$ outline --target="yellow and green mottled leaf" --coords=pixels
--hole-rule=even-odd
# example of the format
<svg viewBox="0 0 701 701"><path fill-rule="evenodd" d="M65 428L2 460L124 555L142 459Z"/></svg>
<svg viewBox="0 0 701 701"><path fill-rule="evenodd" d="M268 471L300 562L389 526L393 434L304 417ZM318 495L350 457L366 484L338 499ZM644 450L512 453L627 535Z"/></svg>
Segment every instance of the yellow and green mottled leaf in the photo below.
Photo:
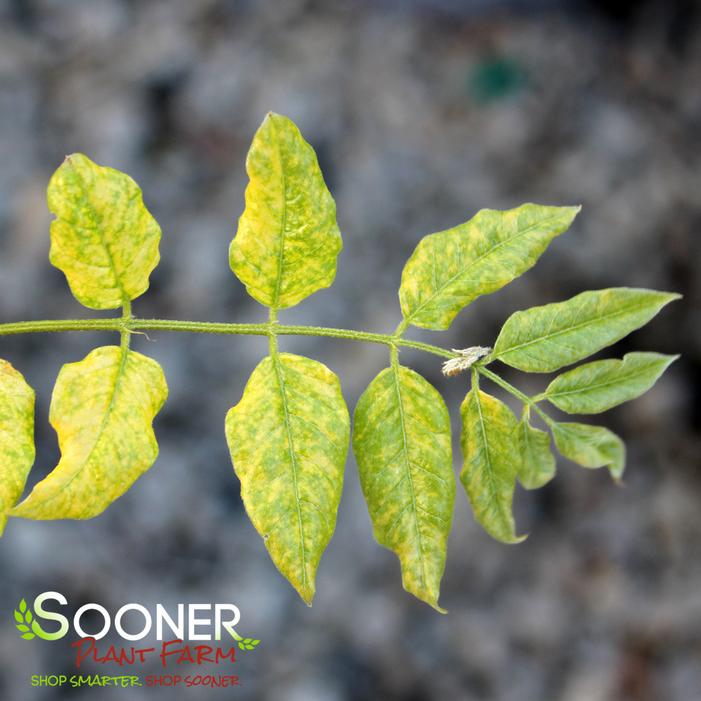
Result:
<svg viewBox="0 0 701 701"><path fill-rule="evenodd" d="M581 207L555 207L525 204L517 208L505 211L485 209L477 213L470 221L448 230L426 236L420 242L404 268L399 294L402 311L406 321L416 326L433 329L447 329L459 311L479 296L495 292L532 267L547 247L551 240L568 229Z"/></svg>
<svg viewBox="0 0 701 701"><path fill-rule="evenodd" d="M342 490L344 466L348 448L350 421L338 378L325 366L317 361L287 353L275 354L262 360L250 377L240 402L228 412L226 419L226 435L235 471L241 483L241 494L247 512L255 528L262 537L274 563L295 588L306 603L311 605L315 590L315 576L320 559L333 534Z"/></svg>
<svg viewBox="0 0 701 701"><path fill-rule="evenodd" d="M8 361L0 360L0 536L5 528L8 512L15 504L23 492L27 476L33 464L35 456L34 433L34 407L35 397L34 392L22 375Z"/></svg>
<svg viewBox="0 0 701 701"><path fill-rule="evenodd" d="M84 155L74 154L67 157L51 178L48 188L48 207L57 218L51 223L50 262L64 273L74 296L85 306L95 309L109 309L116 308L144 293L149 286L149 276L159 260L160 227L144 205L140 188L129 176L111 168L97 165Z"/></svg>
<svg viewBox="0 0 701 701"><path fill-rule="evenodd" d="M336 221L336 209L334 201L326 186L314 151L291 120L279 114L269 113L256 133L247 156L246 165L249 181L246 191L246 207L240 219L237 233L230 246L230 264L233 271L245 286L250 295L262 304L276 309L293 306L316 291L331 285L335 277L337 256L342 248L342 241Z"/></svg>
<svg viewBox="0 0 701 701"><path fill-rule="evenodd" d="M617 341L648 322L668 303L679 298L679 294L632 288L611 288L584 292L564 302L549 304L514 313L505 323L496 341L492 357L518 369L530 372L550 372L578 361Z"/></svg>
<svg viewBox="0 0 701 701"><path fill-rule="evenodd" d="M519 449L518 424L511 410L499 400L475 387L467 395L461 406L462 430L461 441L464 463L460 478L470 500L475 518L492 537L505 543L519 543L527 536L516 536L512 505L517 475L520 470L521 455Z"/></svg>
<svg viewBox="0 0 701 701"><path fill-rule="evenodd" d="M640 396L651 388L671 363L679 357L650 352L634 352L625 355L622 360L612 359L591 362L564 373L551 382L542 398L546 399L560 409L571 414L590 414L599 413Z"/></svg>
<svg viewBox="0 0 701 701"><path fill-rule="evenodd" d="M537 489L545 485L555 476L556 468L555 458L551 450L550 436L545 432L531 426L529 421L528 412L525 412L518 426L518 437L521 460L518 467L518 478L521 484L527 489Z"/></svg>
<svg viewBox="0 0 701 701"><path fill-rule="evenodd" d="M558 450L563 456L584 467L593 468L608 467L614 479L619 480L623 473L625 465L625 446L621 439L609 429L603 427L571 422L559 422L552 425L553 436Z"/></svg>
<svg viewBox="0 0 701 701"><path fill-rule="evenodd" d="M423 377L402 365L385 369L372 381L359 400L354 416L353 446L359 470L361 484L368 507L377 541L397 554L401 564L404 589L441 612L445 612L438 604L440 582L444 571L448 536L452 520L455 494L455 482L452 465L450 422L447 409L439 393Z"/></svg>
<svg viewBox="0 0 701 701"><path fill-rule="evenodd" d="M47 477L36 485L30 495L10 512L11 516L35 519L57 519L62 518L85 519L98 515L127 490L154 462L159 452L151 424L167 397L167 384L162 370L157 362L136 352L115 345L96 348L81 361L64 365L59 374L54 388L50 410L50 421L57 433L61 454L60 462Z"/></svg>

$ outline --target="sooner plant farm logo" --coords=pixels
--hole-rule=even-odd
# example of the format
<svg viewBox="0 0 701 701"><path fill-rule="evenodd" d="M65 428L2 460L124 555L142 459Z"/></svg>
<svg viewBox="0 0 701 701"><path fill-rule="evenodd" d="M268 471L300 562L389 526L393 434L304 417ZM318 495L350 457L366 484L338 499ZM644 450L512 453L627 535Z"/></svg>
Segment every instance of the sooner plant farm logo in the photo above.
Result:
<svg viewBox="0 0 701 701"><path fill-rule="evenodd" d="M118 610L113 618L105 607L95 602L81 605L72 618L72 627L78 637L99 640L107 635L113 626L119 636L128 641L142 640L153 631L155 618L156 639L162 642L166 629L178 640L221 641L223 630L234 639L241 650L254 650L261 640L239 635L234 627L240 621L240 610L234 605L229 603L177 605L177 613L173 617L162 604L156 604L155 616L143 605L136 603L127 603ZM71 623L65 615L45 609L44 604L52 600L63 606L68 604L66 597L59 592L49 591L35 597L32 611L23 597L14 611L15 626L23 639L30 640L36 637L49 641L59 640L69 633ZM129 632L125 630L123 619L129 612L136 612L143 617L143 624L140 630ZM102 629L88 633L83 627L83 617L87 614L98 614L103 620ZM57 623L59 628L49 633L39 624L39 619ZM209 626L211 631L203 632Z"/></svg>
<svg viewBox="0 0 701 701"><path fill-rule="evenodd" d="M23 639L53 641L69 637L77 671L84 665L113 665L120 669L120 675L100 674L55 674L31 675L32 686L198 686L240 686L239 676L230 674L212 674L200 670L209 666L227 665L227 671L237 660L237 651L253 651L261 643L259 639L240 635L236 629L241 617L238 607L230 603L180 603L168 609L160 602L150 608L138 603L126 603L112 614L106 607L96 603L82 604L71 617L64 614L69 601L61 592L47 591L38 595L30 606L23 597L14 611L14 625ZM123 674L124 667L136 672L152 662L166 670L175 666L174 672L155 675ZM105 644L99 642L109 634L118 636L127 643L123 645ZM199 671L195 674L181 673L194 667ZM147 638L157 644L142 642Z"/></svg>

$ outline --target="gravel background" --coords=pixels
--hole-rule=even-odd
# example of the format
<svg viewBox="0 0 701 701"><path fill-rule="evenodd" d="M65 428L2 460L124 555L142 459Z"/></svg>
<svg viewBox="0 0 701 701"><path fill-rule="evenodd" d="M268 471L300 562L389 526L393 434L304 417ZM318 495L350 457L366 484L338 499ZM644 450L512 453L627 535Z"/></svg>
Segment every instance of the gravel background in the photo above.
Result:
<svg viewBox="0 0 701 701"><path fill-rule="evenodd" d="M73 607L95 600L114 610L125 602L235 601L243 611L240 630L264 641L236 664L245 686L233 691L66 691L64 696L113 699L233 698L296 701L386 700L605 701L696 701L701 698L701 391L701 235L701 13L697 2L557 2L553 0L271 1L2 0L0 11L0 320L91 316L72 299L61 273L49 266L45 184L66 153L80 151L133 175L163 229L162 258L148 293L133 305L136 315L229 321L262 320L264 313L227 269L227 248L243 205L245 151L267 109L292 116L316 150L336 202L344 242L336 284L283 315L285 321L390 331L400 318L396 293L403 264L422 235L465 221L480 207L507 208L527 201L585 205L571 232L556 241L532 273L464 310L447 333L412 332L414 336L450 347L492 343L504 319L516 309L566 298L585 289L628 284L680 291L686 296L609 353L617 356L634 349L684 354L651 394L600 419L626 439L629 451L626 487L615 488L604 471L586 471L562 461L557 479L538 493L517 493L517 523L531 538L515 548L495 543L475 525L460 488L442 593L445 618L403 592L396 558L373 541L353 459L349 459L337 530L320 567L316 603L309 610L277 573L242 509L223 434L223 419L265 349L265 340L156 333L134 338L134 347L155 357L167 372L171 397L155 424L162 451L156 466L102 516L90 522L11 522L0 546L0 698L9 700L65 698L56 690L31 690L28 675L72 671L72 654L65 644L20 641L10 619L13 604L49 588L65 592ZM2 338L2 355L22 370L37 391L37 462L30 484L48 472L58 458L55 436L47 421L51 388L60 364L80 359L96 344L115 341L109 333ZM387 360L384 349L328 340L287 338L281 346L322 360L341 376L349 407ZM402 358L442 389L455 419L466 382L441 378L437 359L405 350ZM543 388L547 379L512 374L526 391Z"/></svg>

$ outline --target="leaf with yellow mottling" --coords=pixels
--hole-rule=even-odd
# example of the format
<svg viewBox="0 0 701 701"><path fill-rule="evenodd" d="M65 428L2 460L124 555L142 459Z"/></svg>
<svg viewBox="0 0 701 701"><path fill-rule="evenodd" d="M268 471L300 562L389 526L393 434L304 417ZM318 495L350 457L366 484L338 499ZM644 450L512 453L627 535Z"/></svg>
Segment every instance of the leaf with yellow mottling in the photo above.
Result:
<svg viewBox="0 0 701 701"><path fill-rule="evenodd" d="M406 322L421 327L433 329L447 329L459 311L479 296L495 292L532 267L553 239L568 229L581 207L555 207L525 204L517 208L505 211L486 209L480 211L468 222L445 231L425 236L418 245L403 270L399 294L402 311Z"/></svg>
<svg viewBox="0 0 701 701"><path fill-rule="evenodd" d="M249 294L263 305L277 309L291 307L313 293L332 284L336 273L336 259L343 245L336 221L336 205L326 186L314 151L291 120L279 114L269 113L254 136L246 161L246 168L250 180L246 190L246 207L239 221L238 231L231 244L229 253L231 269L246 287Z"/></svg>
<svg viewBox="0 0 701 701"><path fill-rule="evenodd" d="M591 468L607 467L615 480L621 480L625 465L625 446L623 442L615 433L604 427L572 422L559 422L553 424L552 429L556 446L559 452L565 457L584 467Z"/></svg>
<svg viewBox="0 0 701 701"><path fill-rule="evenodd" d="M154 462L159 452L151 423L167 397L167 386L163 372L157 362L136 352L115 345L96 348L81 361L64 365L57 378L50 407L50 421L58 436L61 458L55 469L43 480L36 485L30 495L10 512L11 516L35 519L57 519L62 518L85 519L98 515L127 490Z"/></svg>
<svg viewBox="0 0 701 701"><path fill-rule="evenodd" d="M34 407L35 397L34 392L22 375L8 361L0 360L0 536L4 530L9 509L13 507L23 492L27 476L33 464L35 456L34 433Z"/></svg>
<svg viewBox="0 0 701 701"><path fill-rule="evenodd" d="M610 359L591 362L564 373L553 380L539 399L546 399L560 409L571 414L591 414L601 412L638 397L651 388L671 363L679 357L648 352L634 352L626 354L622 360Z"/></svg>
<svg viewBox="0 0 701 701"><path fill-rule="evenodd" d="M47 191L49 209L57 217L51 224L50 262L65 274L73 295L84 305L94 309L109 309L116 308L144 293L149 286L149 276L159 260L160 227L144 205L141 190L131 177L114 169L98 165L82 154L77 153L67 157L51 178Z"/></svg>
<svg viewBox="0 0 701 701"><path fill-rule="evenodd" d="M350 420L338 378L323 364L305 357L277 352L262 360L251 375L240 402L228 412L225 425L227 439L235 471L241 483L241 493L245 508L254 526L263 539L274 564L296 589L304 601L310 606L315 592L315 575L322 555L334 532L343 483L343 475L348 446Z"/></svg>
<svg viewBox="0 0 701 701"><path fill-rule="evenodd" d="M403 366L386 368L372 381L359 400L354 417L353 446L359 469L360 479L377 541L396 553L401 563L403 585L406 590L441 612L445 612L438 604L440 583L445 566L447 541L452 521L455 493L455 482L452 465L450 421L446 406L437 390L417 373Z"/></svg>
<svg viewBox="0 0 701 701"><path fill-rule="evenodd" d="M518 479L526 489L537 489L545 485L555 476L556 468L555 459L551 449L550 436L545 432L530 425L528 409L526 410L518 426L518 437L521 459L518 464Z"/></svg>
<svg viewBox="0 0 701 701"><path fill-rule="evenodd" d="M530 372L550 372L578 361L619 340L648 322L667 304L679 298L679 294L636 288L610 288L583 292L566 301L532 308L512 314L503 326L495 343L492 357L518 369Z"/></svg>
<svg viewBox="0 0 701 701"><path fill-rule="evenodd" d="M470 500L475 517L488 533L496 539L506 543L519 543L527 536L516 536L512 507L512 503L516 480L521 461L517 434L518 428L517 421L510 409L497 399L474 386L467 395L461 406L462 428L461 441L464 463L460 478Z"/></svg>

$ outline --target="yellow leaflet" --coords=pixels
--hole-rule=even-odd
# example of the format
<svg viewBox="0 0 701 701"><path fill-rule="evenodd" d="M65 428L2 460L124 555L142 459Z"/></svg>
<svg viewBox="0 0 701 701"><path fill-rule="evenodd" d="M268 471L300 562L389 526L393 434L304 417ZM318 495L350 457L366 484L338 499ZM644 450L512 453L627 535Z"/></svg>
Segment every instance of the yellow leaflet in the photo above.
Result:
<svg viewBox="0 0 701 701"><path fill-rule="evenodd" d="M241 483L241 494L247 512L255 528L263 538L274 564L295 588L306 603L311 605L315 590L315 576L320 559L334 531L343 482L343 473L348 446L350 421L338 378L325 366L317 361L287 353L276 354L261 361L250 377L240 402L227 413L225 429L235 471Z"/></svg>
<svg viewBox="0 0 701 701"><path fill-rule="evenodd" d="M417 373L403 366L386 368L372 381L359 400L354 417L353 446L359 470L361 484L372 522L375 537L380 544L395 552L401 563L403 585L405 589L440 612L445 613L438 603L440 583L445 568L447 541L452 521L455 493L455 482L452 464L450 420L445 403L436 389Z"/></svg>
<svg viewBox="0 0 701 701"><path fill-rule="evenodd" d="M60 463L47 477L36 485L30 495L9 513L14 516L36 519L90 518L99 514L128 489L154 462L159 452L151 422L166 400L168 391L163 371L156 361L133 351L114 346L96 348L82 361L64 365L57 378L50 409L50 421L57 433L61 452Z"/></svg>
<svg viewBox="0 0 701 701"><path fill-rule="evenodd" d="M129 176L111 168L99 166L82 154L74 154L68 157L51 178L47 192L49 208L56 218L51 225L51 239L50 260L53 265L63 271L73 294L83 305L95 309L113 309L141 295L148 287L150 274L159 261L160 227L144 205L140 188Z"/></svg>
<svg viewBox="0 0 701 701"><path fill-rule="evenodd" d="M23 492L26 479L35 458L34 433L34 392L21 375L10 363L0 359L0 535L3 531L7 520L7 512L16 502Z"/></svg>
<svg viewBox="0 0 701 701"><path fill-rule="evenodd" d="M428 235L421 240L403 270L399 295L404 320L418 327L433 329L447 329L457 314L477 297L495 292L532 267L546 249L552 239L566 231L579 211L580 207L553 207L530 204L525 204L517 208L505 211L483 209L467 222L448 230Z"/></svg>
<svg viewBox="0 0 701 701"><path fill-rule="evenodd" d="M474 386L461 405L462 430L461 441L464 463L460 478L470 500L475 517L488 533L498 540L507 543L520 543L527 536L516 536L512 507L515 484L521 461L517 432L518 426L515 417L506 405Z"/></svg>
<svg viewBox="0 0 701 701"><path fill-rule="evenodd" d="M250 295L262 304L274 308L290 307L320 289L330 286L335 278L337 257L343 245L336 221L336 205L326 186L314 151L291 120L281 115L269 113L256 133L247 156L246 167L250 181L246 191L246 207L239 221L238 231L230 246L230 264L234 273L245 285Z"/></svg>

